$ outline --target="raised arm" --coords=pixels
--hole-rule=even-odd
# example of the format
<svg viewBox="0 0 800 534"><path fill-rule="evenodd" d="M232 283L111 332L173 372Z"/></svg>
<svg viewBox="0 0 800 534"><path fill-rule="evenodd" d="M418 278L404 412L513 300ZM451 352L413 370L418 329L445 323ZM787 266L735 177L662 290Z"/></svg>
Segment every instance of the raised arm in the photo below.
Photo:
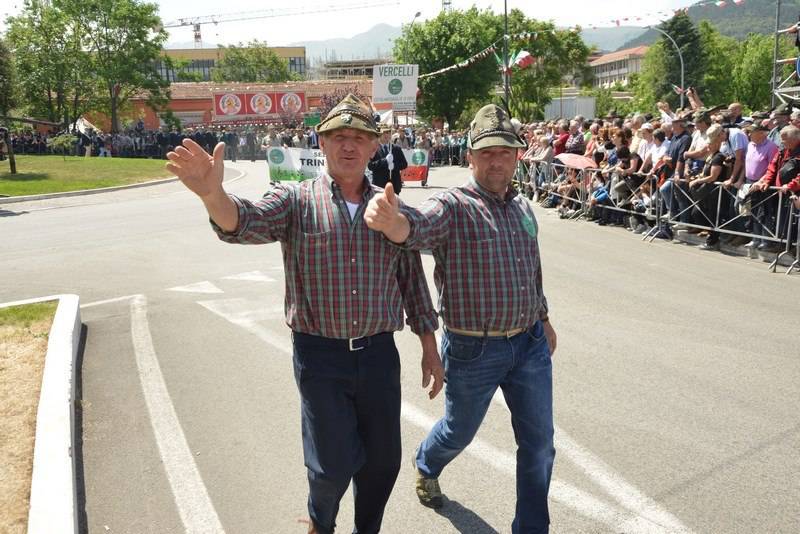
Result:
<svg viewBox="0 0 800 534"><path fill-rule="evenodd" d="M177 176L184 185L201 199L211 219L226 232L232 232L237 229L239 212L236 204L226 193L222 185L224 173L224 165L223 160L225 143L218 143L213 150L213 156L209 156L202 147L190 139L183 139L183 146L177 146L175 150L166 154L169 161L166 165L167 170Z"/></svg>

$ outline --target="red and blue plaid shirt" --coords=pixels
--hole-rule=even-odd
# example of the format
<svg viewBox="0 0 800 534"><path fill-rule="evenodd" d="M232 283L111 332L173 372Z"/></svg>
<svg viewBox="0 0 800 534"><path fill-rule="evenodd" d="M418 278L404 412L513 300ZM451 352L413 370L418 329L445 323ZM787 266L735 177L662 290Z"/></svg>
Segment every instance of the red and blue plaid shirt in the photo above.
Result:
<svg viewBox="0 0 800 534"><path fill-rule="evenodd" d="M537 238L538 226L530 204L511 189L503 200L483 188L472 177L466 184L436 195L426 201L418 208L402 207L410 223L411 232L404 246L412 250L432 249L436 264L434 276L439 296L440 314L446 326L469 331L502 331L530 327L537 320L547 316L548 311L546 299L543 293L540 255Z"/></svg>
<svg viewBox="0 0 800 534"><path fill-rule="evenodd" d="M231 243L250 244L281 242L285 272L285 306L287 323L292 330L303 333L341 339L354 338L403 329L404 305L409 326L416 334L434 332L438 326L437 315L432 304L419 253L391 245L380 233L369 230L362 217L369 199L382 190L366 181L362 201L352 220L338 185L326 174L315 179L297 183L277 185L260 200L253 202L230 195L238 207L239 217L238 228L232 233L225 232L211 220L212 226L221 240Z"/></svg>

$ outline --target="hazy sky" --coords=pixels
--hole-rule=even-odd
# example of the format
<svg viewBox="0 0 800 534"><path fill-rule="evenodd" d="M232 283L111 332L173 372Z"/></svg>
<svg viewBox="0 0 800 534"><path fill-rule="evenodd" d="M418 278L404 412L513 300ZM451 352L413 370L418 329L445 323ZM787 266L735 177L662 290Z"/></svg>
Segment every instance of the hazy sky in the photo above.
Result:
<svg viewBox="0 0 800 534"><path fill-rule="evenodd" d="M360 9L325 13L310 13L288 17L265 18L248 21L203 25L202 32L204 41L210 43L227 44L254 39L266 40L270 45L285 45L294 41L344 38L366 31L376 24L385 23L397 26L411 22L416 12L421 12L420 21L435 17L441 9L441 0L362 0L358 3L351 0L293 0L289 2L270 0L237 0L228 4L214 0L168 0L157 1L160 7L160 13L165 23L179 18L285 8L287 4L294 8L305 7L311 10L318 10L328 6L359 5ZM614 19L630 18L622 25L644 25L658 22L658 18L646 14L689 6L697 0L648 0L644 3L627 0L508 0L508 9L517 8L534 18L553 21L560 26L582 25L613 26ZM480 8L491 8L496 12L503 12L503 0L485 1L452 0L453 8L467 8L474 4ZM193 40L191 27L171 28L170 42L188 42ZM3 0L0 9L0 18L18 13L22 6L22 0ZM382 7L365 7L379 2ZM4 30L5 24L0 22L0 30ZM642 21L635 21L635 17L643 17ZM736 9L732 6L724 9Z"/></svg>

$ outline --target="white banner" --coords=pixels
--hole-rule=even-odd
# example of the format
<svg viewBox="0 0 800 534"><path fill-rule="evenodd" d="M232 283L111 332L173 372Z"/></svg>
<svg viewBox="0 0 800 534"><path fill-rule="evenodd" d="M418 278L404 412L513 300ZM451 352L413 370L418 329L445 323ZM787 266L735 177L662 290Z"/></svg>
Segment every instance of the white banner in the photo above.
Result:
<svg viewBox="0 0 800 534"><path fill-rule="evenodd" d="M416 111L416 104L418 73L418 65L414 64L398 65L394 64L374 65L373 70L373 103L386 103L391 104L394 111Z"/></svg>
<svg viewBox="0 0 800 534"><path fill-rule="evenodd" d="M270 180L275 182L284 181L301 181L314 178L325 171L325 157L321 150L293 148L272 147L267 150L267 161ZM404 181L418 181L427 179L428 172L428 155L427 151L416 149L402 149L409 166L401 174Z"/></svg>

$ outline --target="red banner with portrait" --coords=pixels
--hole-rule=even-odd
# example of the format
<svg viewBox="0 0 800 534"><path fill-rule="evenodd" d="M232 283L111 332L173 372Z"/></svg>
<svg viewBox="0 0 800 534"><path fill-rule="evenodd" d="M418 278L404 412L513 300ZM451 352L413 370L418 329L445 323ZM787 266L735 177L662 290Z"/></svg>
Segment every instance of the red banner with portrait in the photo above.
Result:
<svg viewBox="0 0 800 534"><path fill-rule="evenodd" d="M281 117L299 115L307 111L306 99L304 92L289 92L250 91L246 92L213 93L214 111L214 121L217 122L244 119L276 119Z"/></svg>

